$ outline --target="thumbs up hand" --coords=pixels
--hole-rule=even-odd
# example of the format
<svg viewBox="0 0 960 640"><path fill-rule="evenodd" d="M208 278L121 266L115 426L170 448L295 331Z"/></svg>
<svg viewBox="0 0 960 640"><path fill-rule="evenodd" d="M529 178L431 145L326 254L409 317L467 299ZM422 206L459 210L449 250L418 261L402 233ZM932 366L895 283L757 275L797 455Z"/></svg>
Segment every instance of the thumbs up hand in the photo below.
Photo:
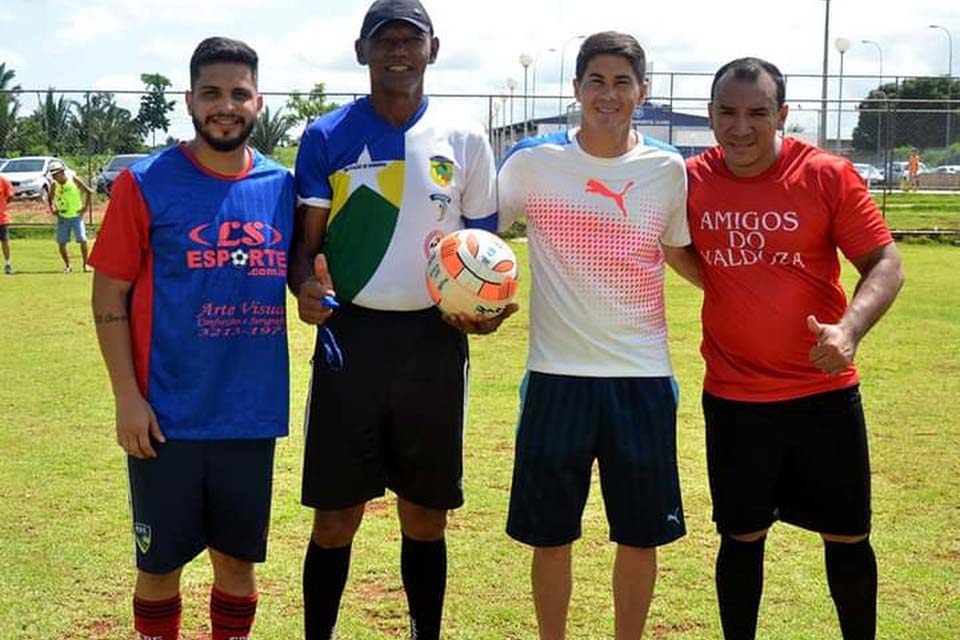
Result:
<svg viewBox="0 0 960 640"><path fill-rule="evenodd" d="M817 337L817 344L810 350L809 355L811 363L820 370L832 376L838 375L852 365L859 340L850 331L843 328L841 324L828 324L820 323L814 315L809 315L806 320L808 329Z"/></svg>
<svg viewBox="0 0 960 640"><path fill-rule="evenodd" d="M314 260L313 267L313 273L299 288L297 296L298 302L298 312L302 321L309 324L321 325L326 321L338 305L335 299L335 294L326 259L323 254L317 254Z"/></svg>

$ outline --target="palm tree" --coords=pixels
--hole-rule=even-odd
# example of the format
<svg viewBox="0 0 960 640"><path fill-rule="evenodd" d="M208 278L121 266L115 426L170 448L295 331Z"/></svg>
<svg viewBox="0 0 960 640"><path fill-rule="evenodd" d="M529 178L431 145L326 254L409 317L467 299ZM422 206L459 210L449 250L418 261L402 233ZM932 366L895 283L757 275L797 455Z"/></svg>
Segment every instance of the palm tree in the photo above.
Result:
<svg viewBox="0 0 960 640"><path fill-rule="evenodd" d="M16 129L16 123L20 105L18 95L21 89L20 85L11 85L16 72L12 69L7 69L5 63L0 63L0 155L4 154L13 141L13 136Z"/></svg>
<svg viewBox="0 0 960 640"><path fill-rule="evenodd" d="M38 106L34 114L43 130L45 143L50 152L59 156L63 151L71 126L72 118L71 107L73 103L62 95L54 99L54 88L49 88L44 99L38 92Z"/></svg>
<svg viewBox="0 0 960 640"><path fill-rule="evenodd" d="M73 119L73 127L82 147L90 154L99 154L113 151L122 153L135 150L139 144L139 125L128 110L117 105L113 93L87 93L83 102L74 102L76 109L76 115Z"/></svg>
<svg viewBox="0 0 960 640"><path fill-rule="evenodd" d="M249 140L250 145L256 148L266 155L272 154L275 148L287 138L287 133L293 124L290 117L284 113L282 108L272 114L268 105L263 110L256 122Z"/></svg>

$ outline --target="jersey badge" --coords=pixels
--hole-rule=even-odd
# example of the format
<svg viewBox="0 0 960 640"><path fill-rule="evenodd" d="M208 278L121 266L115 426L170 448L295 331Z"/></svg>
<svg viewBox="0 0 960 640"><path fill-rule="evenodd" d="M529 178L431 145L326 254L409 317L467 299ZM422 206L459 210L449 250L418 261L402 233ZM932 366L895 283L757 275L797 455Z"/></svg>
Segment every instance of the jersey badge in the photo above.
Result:
<svg viewBox="0 0 960 640"><path fill-rule="evenodd" d="M436 203L438 207L438 214L437 221L441 221L445 219L448 207L452 199L448 195L441 193L434 193L429 196L430 200Z"/></svg>
<svg viewBox="0 0 960 640"><path fill-rule="evenodd" d="M449 186L453 179L454 169L454 163L451 159L438 155L430 158L430 175L436 185L442 188Z"/></svg>

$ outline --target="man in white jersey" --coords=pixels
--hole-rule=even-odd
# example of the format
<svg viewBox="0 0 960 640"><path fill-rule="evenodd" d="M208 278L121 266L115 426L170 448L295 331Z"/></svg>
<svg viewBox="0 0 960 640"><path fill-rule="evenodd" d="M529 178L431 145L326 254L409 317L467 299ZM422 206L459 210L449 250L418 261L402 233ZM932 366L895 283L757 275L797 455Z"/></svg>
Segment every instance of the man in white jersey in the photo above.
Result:
<svg viewBox="0 0 960 640"><path fill-rule="evenodd" d="M435 60L439 45L426 11L417 0L378 0L368 9L355 48L358 61L369 68L371 95L315 120L304 133L297 160L296 177L299 200L303 206L289 284L298 295L300 318L320 326L308 407L302 502L316 511L305 563L303 581L306 637L312 640L332 638L348 571L352 539L359 526L366 502L391 490L397 494L402 537L401 572L409 606L412 636L424 640L439 638L446 576L445 530L447 511L462 505L462 440L468 365L466 332L492 332L515 306L497 318L474 323L462 318L442 318L432 303L425 282L427 255L443 236L466 225L496 230L495 168L491 150L481 127L471 127L429 101L423 90L424 69ZM324 307L324 296L336 295L337 312Z"/></svg>
<svg viewBox="0 0 960 640"><path fill-rule="evenodd" d="M607 31L586 38L578 55L574 91L582 107L582 126L578 129L521 141L506 159L499 173L500 225L526 214L532 276L530 344L517 443L507 531L512 537L533 547L533 593L541 640L563 639L571 588L571 544L578 537L594 459L598 459L611 539L618 544L613 576L616 639L633 640L641 636L656 578L656 547L685 535L675 451L676 390L667 349L663 286L665 261L687 279L700 284L685 214L686 186L683 159L673 148L640 135L632 129L632 115L646 95L644 51L632 36Z"/></svg>

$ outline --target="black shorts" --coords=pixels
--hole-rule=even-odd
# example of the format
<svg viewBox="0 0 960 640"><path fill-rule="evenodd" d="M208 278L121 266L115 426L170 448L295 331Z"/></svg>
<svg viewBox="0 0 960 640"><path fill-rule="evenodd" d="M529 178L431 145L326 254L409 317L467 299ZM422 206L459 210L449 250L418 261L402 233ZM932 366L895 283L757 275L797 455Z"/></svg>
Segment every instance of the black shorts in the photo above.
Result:
<svg viewBox="0 0 960 640"><path fill-rule="evenodd" d="M706 425L706 449L714 519L721 534L740 534L763 530L778 519L816 532L839 535L860 535L870 532L870 471L865 422L858 387L848 388L786 401L763 403L730 401L703 393L703 409Z"/></svg>
<svg viewBox="0 0 960 640"><path fill-rule="evenodd" d="M259 562L265 561L271 499L275 439L215 440L206 441L170 440L163 444L153 443L158 458L150 459L127 458L137 567L147 573L164 574L183 566L208 547L240 560Z"/></svg>
<svg viewBox="0 0 960 640"><path fill-rule="evenodd" d="M508 535L526 544L542 547L567 544L580 537L582 513L588 496L594 459L598 462L602 490L612 542L638 547L663 545L684 535L685 530L676 458L676 391L672 377L593 378L530 372L521 388L522 402L507 526Z"/></svg>
<svg viewBox="0 0 960 640"><path fill-rule="evenodd" d="M9 240L10 236L9 225L5 224L0 224L0 240Z"/></svg>
<svg viewBox="0 0 960 640"><path fill-rule="evenodd" d="M313 372L307 405L305 458L302 491L303 505L325 510L348 508L384 494L387 487L409 502L433 509L452 509L462 505L462 448L467 393L468 349L466 336L443 321L435 308L417 311L379 311L343 304L324 325L333 332L343 356L343 369L336 371L327 363L319 335L313 361Z"/></svg>

